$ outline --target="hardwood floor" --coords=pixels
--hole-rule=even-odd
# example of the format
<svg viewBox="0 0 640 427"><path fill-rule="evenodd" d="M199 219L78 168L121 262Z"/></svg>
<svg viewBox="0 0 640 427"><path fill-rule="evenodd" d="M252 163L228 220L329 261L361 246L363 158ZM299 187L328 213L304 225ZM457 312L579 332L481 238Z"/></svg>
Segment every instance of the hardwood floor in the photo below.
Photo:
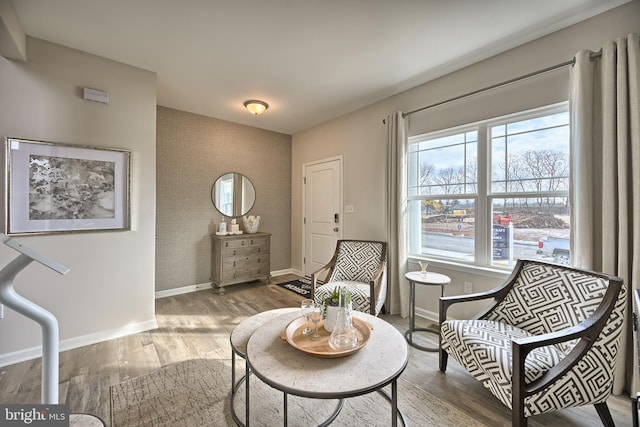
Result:
<svg viewBox="0 0 640 427"><path fill-rule="evenodd" d="M229 334L242 319L269 309L299 305L301 297L274 284L296 278L290 275L273 278L271 284L256 283L229 286L225 295L221 296L214 290L205 290L156 300L157 329L60 353L60 401L69 404L71 411L77 413L89 413L99 416L109 425L110 421L109 387L122 381L154 370L172 363L195 358L205 358L221 347L230 356ZM510 426L510 411L451 359L446 373L439 372L437 353L425 352L410 348L410 358L408 366L402 377L470 414L479 421L491 426ZM40 358L0 368L0 402L5 404L14 403L40 403L41 369ZM529 422L530 427L547 426L602 426L593 406L589 406L532 417ZM630 401L626 396L613 396L608 402L617 427L631 426ZM383 314L382 317L403 332L408 328L408 319ZM427 326L428 322L418 319L418 326ZM414 340L423 339L416 334Z"/></svg>

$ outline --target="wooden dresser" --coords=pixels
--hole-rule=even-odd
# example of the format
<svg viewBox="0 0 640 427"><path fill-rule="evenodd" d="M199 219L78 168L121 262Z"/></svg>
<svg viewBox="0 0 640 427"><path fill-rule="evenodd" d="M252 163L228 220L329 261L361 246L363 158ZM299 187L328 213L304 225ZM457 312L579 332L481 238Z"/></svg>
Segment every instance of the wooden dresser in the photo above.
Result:
<svg viewBox="0 0 640 427"><path fill-rule="evenodd" d="M219 289L219 294L224 294L224 287L229 285L257 280L263 280L268 281L270 277L270 233L257 232L252 234L228 235L224 236L212 234L212 284Z"/></svg>

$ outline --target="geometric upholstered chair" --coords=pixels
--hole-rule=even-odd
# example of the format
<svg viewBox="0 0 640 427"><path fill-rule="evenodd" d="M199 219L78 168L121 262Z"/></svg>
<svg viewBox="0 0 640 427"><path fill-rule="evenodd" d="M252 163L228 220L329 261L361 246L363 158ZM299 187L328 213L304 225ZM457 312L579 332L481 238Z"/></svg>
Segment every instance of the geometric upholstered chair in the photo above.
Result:
<svg viewBox="0 0 640 427"><path fill-rule="evenodd" d="M356 240L338 240L335 252L329 263L311 275L311 298L320 303L329 297L329 293L339 286L348 289L352 296L352 308L357 311L366 312L377 316L385 303L387 287L386 269L387 249L387 242ZM324 283L320 284L319 279L326 276Z"/></svg>
<svg viewBox="0 0 640 427"><path fill-rule="evenodd" d="M614 369L619 350L627 291L622 279L601 273L533 260L519 260L511 275L503 285L488 292L440 298L440 370L445 372L449 354L487 388L505 405L512 409L512 426L526 426L528 417L570 407L594 405L604 426L614 426L606 401L612 390ZM450 306L457 303L492 299L490 306L471 320L445 320Z"/></svg>

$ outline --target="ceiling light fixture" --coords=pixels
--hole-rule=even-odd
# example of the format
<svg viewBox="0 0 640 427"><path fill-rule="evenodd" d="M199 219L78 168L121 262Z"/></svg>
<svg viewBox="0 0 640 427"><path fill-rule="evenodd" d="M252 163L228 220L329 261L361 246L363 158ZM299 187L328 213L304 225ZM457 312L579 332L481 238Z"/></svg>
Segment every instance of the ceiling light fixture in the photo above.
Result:
<svg viewBox="0 0 640 427"><path fill-rule="evenodd" d="M262 113L269 107L267 103L259 100L248 100L244 102L244 106L246 107L249 112L255 115L258 115Z"/></svg>

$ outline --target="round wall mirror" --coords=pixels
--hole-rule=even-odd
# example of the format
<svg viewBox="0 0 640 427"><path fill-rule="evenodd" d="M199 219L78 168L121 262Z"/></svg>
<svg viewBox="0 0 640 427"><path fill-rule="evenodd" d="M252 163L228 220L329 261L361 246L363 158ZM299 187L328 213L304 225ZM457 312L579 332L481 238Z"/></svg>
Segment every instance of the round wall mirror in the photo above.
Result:
<svg viewBox="0 0 640 427"><path fill-rule="evenodd" d="M213 204L218 211L225 216L230 217L239 217L248 213L252 208L255 202L255 190L253 185L249 179L240 173L231 172L223 175L218 178L213 185L211 192L211 196Z"/></svg>

